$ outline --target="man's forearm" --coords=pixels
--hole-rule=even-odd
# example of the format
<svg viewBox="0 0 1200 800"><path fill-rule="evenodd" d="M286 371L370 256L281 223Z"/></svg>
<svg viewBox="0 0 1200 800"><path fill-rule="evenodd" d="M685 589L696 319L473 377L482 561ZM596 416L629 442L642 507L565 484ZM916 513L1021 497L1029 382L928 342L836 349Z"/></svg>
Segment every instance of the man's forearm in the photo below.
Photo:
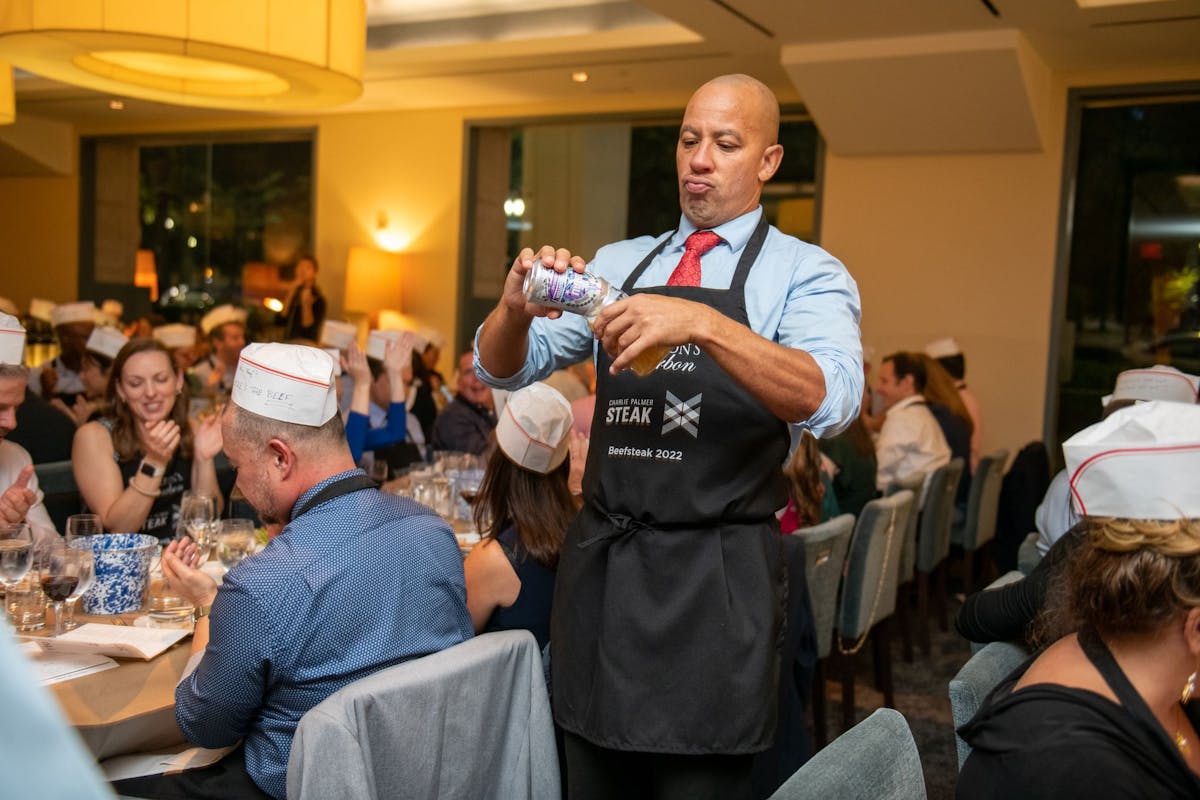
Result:
<svg viewBox="0 0 1200 800"><path fill-rule="evenodd" d="M480 331L478 339L478 350L480 362L489 373L498 378L510 377L519 371L524 364L528 346L528 332L534 317L501 304L489 314Z"/></svg>

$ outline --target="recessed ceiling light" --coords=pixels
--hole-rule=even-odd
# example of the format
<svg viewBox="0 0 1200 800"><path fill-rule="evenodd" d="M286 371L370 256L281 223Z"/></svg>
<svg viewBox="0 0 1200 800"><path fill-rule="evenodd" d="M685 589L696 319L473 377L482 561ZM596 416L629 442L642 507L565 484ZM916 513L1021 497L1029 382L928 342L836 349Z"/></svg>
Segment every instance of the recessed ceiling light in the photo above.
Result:
<svg viewBox="0 0 1200 800"><path fill-rule="evenodd" d="M586 83L589 79L589 74L585 71L574 71L571 76L572 80L577 83Z"/></svg>
<svg viewBox="0 0 1200 800"><path fill-rule="evenodd" d="M112 99L109 103L109 108L115 111L124 110L124 101L117 99Z"/></svg>

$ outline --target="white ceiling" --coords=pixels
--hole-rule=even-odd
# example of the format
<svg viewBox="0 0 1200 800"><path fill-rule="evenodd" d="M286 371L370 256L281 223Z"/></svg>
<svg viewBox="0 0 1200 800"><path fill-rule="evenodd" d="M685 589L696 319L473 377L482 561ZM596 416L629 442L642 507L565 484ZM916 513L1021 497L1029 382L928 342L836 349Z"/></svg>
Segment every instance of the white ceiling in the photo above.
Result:
<svg viewBox="0 0 1200 800"><path fill-rule="evenodd" d="M666 105L679 104L696 85L712 75L738 70L760 76L789 103L802 100L781 62L782 47L834 45L837 59L861 46L866 52L888 38L1018 30L1050 71L1200 64L1200 0L639 0L368 0L368 45L362 98L329 113L393 109L544 104L551 114L555 104L579 99L647 97ZM85 124L123 113L125 119L228 118L237 114L166 106L127 98L122 112L109 110L109 97L31 76L17 76L18 113ZM582 69L590 75L586 83L573 83L571 73Z"/></svg>

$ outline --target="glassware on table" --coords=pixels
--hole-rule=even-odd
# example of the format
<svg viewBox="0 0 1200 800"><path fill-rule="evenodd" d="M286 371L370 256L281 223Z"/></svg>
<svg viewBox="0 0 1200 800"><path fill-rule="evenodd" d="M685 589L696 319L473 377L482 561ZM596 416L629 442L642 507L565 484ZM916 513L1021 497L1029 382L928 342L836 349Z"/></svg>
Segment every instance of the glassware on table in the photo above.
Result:
<svg viewBox="0 0 1200 800"><path fill-rule="evenodd" d="M91 574L93 570L93 556L91 550L71 549L62 546L53 548L47 552L41 566L40 574L42 590L53 605L55 619L54 636L64 632L64 603L70 597L80 595L79 587L83 584L86 574Z"/></svg>
<svg viewBox="0 0 1200 800"><path fill-rule="evenodd" d="M438 475L431 479L430 501L428 505L441 517L448 519L452 516L454 510L453 501L453 483L448 477Z"/></svg>
<svg viewBox="0 0 1200 800"><path fill-rule="evenodd" d="M473 514L473 509L475 498L483 479L484 469L471 467L460 471L457 482L457 519L464 521L471 521Z"/></svg>
<svg viewBox="0 0 1200 800"><path fill-rule="evenodd" d="M0 583L4 584L6 606L11 607L19 586L27 574L34 558L34 535L27 524L21 522L0 524ZM13 624L19 626L20 622L13 618Z"/></svg>
<svg viewBox="0 0 1200 800"><path fill-rule="evenodd" d="M210 495L189 490L181 496L176 538L186 535L196 544L201 564L206 560L215 542L215 530L219 522L217 518L215 498Z"/></svg>
<svg viewBox="0 0 1200 800"><path fill-rule="evenodd" d="M75 608L95 583L94 553L90 550L81 550L85 555L82 561L82 566L79 577L79 581L73 592L67 597L63 625L63 630L72 630L80 625L74 620Z"/></svg>
<svg viewBox="0 0 1200 800"><path fill-rule="evenodd" d="M253 521L249 519L227 519L220 523L220 531L217 535L216 546L216 552L227 572L247 557L257 552L259 548L259 543Z"/></svg>
<svg viewBox="0 0 1200 800"><path fill-rule="evenodd" d="M95 514L85 513L72 515L67 518L65 529L65 538L68 543L75 538L83 536L89 536L105 533L99 516Z"/></svg>

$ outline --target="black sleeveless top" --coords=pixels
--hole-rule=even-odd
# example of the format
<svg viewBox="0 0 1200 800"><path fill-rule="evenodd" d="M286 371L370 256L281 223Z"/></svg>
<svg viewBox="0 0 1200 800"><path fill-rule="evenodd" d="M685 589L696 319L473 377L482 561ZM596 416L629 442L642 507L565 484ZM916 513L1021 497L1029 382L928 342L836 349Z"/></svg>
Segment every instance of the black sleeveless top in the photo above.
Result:
<svg viewBox="0 0 1200 800"><path fill-rule="evenodd" d="M521 629L529 630L537 640L539 648L544 648L550 637L550 620L556 572L535 560L521 544L514 527L510 527L497 536L496 540L503 550L521 583L519 594L511 607L496 607L485 628L485 632Z"/></svg>
<svg viewBox="0 0 1200 800"><path fill-rule="evenodd" d="M160 486L160 494L154 501L146 520L138 532L155 536L164 542L174 539L182 494L190 487L192 460L181 456L177 453L167 465ZM137 458L122 461L115 449L112 456L117 463L122 475L123 485L128 485L129 481L137 472L141 459ZM113 419L103 418L98 421L111 435L113 428Z"/></svg>

